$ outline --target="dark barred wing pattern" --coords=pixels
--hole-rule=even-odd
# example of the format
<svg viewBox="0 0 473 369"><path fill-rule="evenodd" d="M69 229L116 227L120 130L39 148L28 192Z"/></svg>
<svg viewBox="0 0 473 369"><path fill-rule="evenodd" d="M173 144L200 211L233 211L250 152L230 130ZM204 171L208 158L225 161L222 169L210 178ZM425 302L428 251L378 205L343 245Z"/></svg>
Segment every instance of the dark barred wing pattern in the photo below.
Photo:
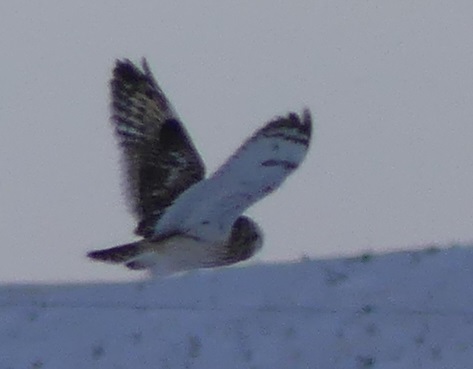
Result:
<svg viewBox="0 0 473 369"><path fill-rule="evenodd" d="M117 60L110 85L112 102L111 107L113 125L121 147L124 153L123 158L126 175L126 196L131 209L139 221L135 233L149 239L153 233L153 227L164 211L180 194L193 184L203 179L205 175L204 164L176 113L153 77L144 58L141 70L128 60Z"/></svg>
<svg viewBox="0 0 473 369"><path fill-rule="evenodd" d="M293 113L275 118L257 131L212 175L198 184L182 195L174 206L168 209L157 225L157 231L163 233L169 232L178 229L187 234L207 240L224 240L234 225L236 220L251 206L279 188L289 175L297 169L304 159L310 144L312 129L312 120L309 110L305 109L301 115Z"/></svg>

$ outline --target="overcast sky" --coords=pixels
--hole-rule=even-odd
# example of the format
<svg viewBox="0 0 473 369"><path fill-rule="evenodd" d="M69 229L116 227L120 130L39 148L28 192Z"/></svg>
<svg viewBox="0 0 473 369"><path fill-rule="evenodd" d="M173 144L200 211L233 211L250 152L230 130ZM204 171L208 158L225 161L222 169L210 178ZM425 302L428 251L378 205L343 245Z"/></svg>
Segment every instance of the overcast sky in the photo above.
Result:
<svg viewBox="0 0 473 369"><path fill-rule="evenodd" d="M1 2L0 7L0 47L2 51L0 86L0 232L1 238L0 281L77 281L130 279L141 275L119 267L90 262L85 258L86 251L132 241L134 222L121 195L119 155L108 119L108 83L115 58L126 57L138 62L143 55L182 118L212 173L252 132L274 116L309 106L316 121L315 139L305 162L280 190L248 210L265 231L265 246L256 261L298 260L304 255L314 258L416 248L434 244L446 245L473 240L473 4L469 1L273 1L164 1L103 1L99 2L29 1Z"/></svg>

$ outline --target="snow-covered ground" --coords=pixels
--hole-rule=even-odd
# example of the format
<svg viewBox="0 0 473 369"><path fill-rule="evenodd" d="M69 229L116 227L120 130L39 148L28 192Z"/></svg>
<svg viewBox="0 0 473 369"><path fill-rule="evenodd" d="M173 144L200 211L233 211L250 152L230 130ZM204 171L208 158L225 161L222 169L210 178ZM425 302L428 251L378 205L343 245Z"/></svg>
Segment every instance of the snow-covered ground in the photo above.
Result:
<svg viewBox="0 0 473 369"><path fill-rule="evenodd" d="M290 264L262 265L192 273L177 277L154 281L110 284L50 285L4 285L0 287L0 369L82 369L203 368L207 369L256 368L280 369L297 368L416 368L473 368L473 248L455 247L447 250L428 249L416 252L403 252L385 255L364 255L358 258L316 261L306 260Z"/></svg>

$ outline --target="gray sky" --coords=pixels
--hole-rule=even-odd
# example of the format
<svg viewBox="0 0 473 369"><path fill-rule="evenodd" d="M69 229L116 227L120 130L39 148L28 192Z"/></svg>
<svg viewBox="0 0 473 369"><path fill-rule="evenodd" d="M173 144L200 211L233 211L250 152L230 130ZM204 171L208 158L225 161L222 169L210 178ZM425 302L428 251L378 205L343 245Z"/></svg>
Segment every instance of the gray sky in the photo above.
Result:
<svg viewBox="0 0 473 369"><path fill-rule="evenodd" d="M129 279L140 275L121 268L88 261L84 255L89 249L108 247L131 241L134 222L121 196L119 156L108 120L108 81L115 58L127 57L137 61L145 55L155 75L183 119L211 172L221 164L249 134L275 115L309 106L316 120L315 140L305 163L278 191L248 211L263 226L266 242L258 261L297 260L302 256L323 257L472 241L473 237L473 103L473 3L466 1L279 1L164 1L39 2L21 1L0 3L0 47L2 51L0 86L0 231L3 253L0 263L0 281L71 281Z"/></svg>

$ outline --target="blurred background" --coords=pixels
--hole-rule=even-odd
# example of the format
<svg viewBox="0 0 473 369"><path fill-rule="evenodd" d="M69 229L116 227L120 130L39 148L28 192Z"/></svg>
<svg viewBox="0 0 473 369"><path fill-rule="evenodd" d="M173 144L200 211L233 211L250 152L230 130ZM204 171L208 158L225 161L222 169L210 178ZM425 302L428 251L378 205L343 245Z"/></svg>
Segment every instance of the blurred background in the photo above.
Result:
<svg viewBox="0 0 473 369"><path fill-rule="evenodd" d="M118 150L108 120L108 83L115 58L128 58L137 62L145 55L154 74L183 119L211 173L255 130L276 115L309 106L316 121L315 139L305 162L280 190L248 210L265 231L265 247L253 262L274 262L298 260L303 257L322 258L471 242L473 238L473 147L471 143L473 135L473 3L465 1L408 1L384 2L362 1L214 1L106 1L97 2L23 1L0 3L0 48L2 52L0 75L0 210L0 282L60 282L128 280L143 276L120 267L90 262L85 257L86 251L133 241L134 220L123 202Z"/></svg>

